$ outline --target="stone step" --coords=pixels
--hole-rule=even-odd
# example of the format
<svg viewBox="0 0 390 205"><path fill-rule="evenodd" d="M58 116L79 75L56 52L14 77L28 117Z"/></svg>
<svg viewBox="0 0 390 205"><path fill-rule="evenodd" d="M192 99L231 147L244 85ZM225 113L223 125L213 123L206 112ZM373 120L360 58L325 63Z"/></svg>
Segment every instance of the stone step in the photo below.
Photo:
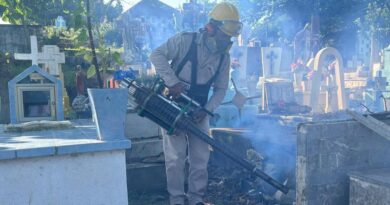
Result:
<svg viewBox="0 0 390 205"><path fill-rule="evenodd" d="M163 148L162 138L156 137L154 138L149 138L133 140L131 149L126 150L126 159L128 163L139 162L147 163L156 162L160 163L164 161Z"/></svg>
<svg viewBox="0 0 390 205"><path fill-rule="evenodd" d="M349 205L364 205L368 204L373 205L381 205L390 204L390 168L385 169L381 169L369 170L357 172L353 172L349 174L350 178L350 194Z"/></svg>
<svg viewBox="0 0 390 205"><path fill-rule="evenodd" d="M128 191L140 192L144 192L157 191L166 190L166 183L165 164L161 163L132 163L126 165L127 171L127 181Z"/></svg>

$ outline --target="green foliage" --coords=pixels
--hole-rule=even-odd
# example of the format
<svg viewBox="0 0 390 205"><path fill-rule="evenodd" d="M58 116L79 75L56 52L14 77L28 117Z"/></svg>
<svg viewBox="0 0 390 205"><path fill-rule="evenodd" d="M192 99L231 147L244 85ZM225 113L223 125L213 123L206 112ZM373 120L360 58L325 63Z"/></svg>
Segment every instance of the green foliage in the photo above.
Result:
<svg viewBox="0 0 390 205"><path fill-rule="evenodd" d="M96 75L96 70L94 65L92 65L88 68L87 73L87 78L89 79Z"/></svg>
<svg viewBox="0 0 390 205"><path fill-rule="evenodd" d="M384 1L375 0L368 2L368 4L367 9L364 16L362 17L357 18L355 22L359 27L360 30L365 30L370 32L371 33L379 34L382 37L388 37L390 33L390 12L389 5L390 1Z"/></svg>
<svg viewBox="0 0 390 205"><path fill-rule="evenodd" d="M310 19L313 9L313 3L303 0L276 0L272 1L264 0L231 0L229 1L238 6L242 17L242 21L252 30L252 36L260 39L263 41L274 41L280 38L286 38L292 40L296 32L304 26Z"/></svg>
<svg viewBox="0 0 390 205"><path fill-rule="evenodd" d="M238 6L241 13L242 19L253 31L251 37L255 37L263 41L270 42L275 41L279 38L285 38L292 41L296 33L303 28L306 23L310 23L312 14L320 16L320 23L321 39L324 44L331 44L343 40L343 36L348 36L353 38L357 31L362 31L371 33L374 32L379 33L382 39L388 39L390 30L390 13L389 8L390 0L351 0L347 1L333 0L321 1L323 0L314 0L312 1L302 0L228 0Z"/></svg>
<svg viewBox="0 0 390 205"><path fill-rule="evenodd" d="M31 65L29 62L23 61L15 61L11 53L5 52L1 52L0 50L0 79L1 83L7 82L11 80L13 78ZM2 87L0 85L0 91Z"/></svg>
<svg viewBox="0 0 390 205"><path fill-rule="evenodd" d="M92 63L91 52L89 48L89 38L87 29L86 8L85 0L0 0L0 17L4 20L14 24L27 25L39 25L43 26L43 43L58 45L65 51L67 57L74 57L74 59L83 59L90 64ZM109 1L101 0L91 0L91 6L92 28L93 36L97 39L98 61L103 72L111 69L115 66L124 63L120 60L120 56L117 51L109 52L109 46L105 45L105 39L107 32L111 35L118 35L114 32L115 28L113 22L121 14L123 9L120 0L113 0ZM66 86L74 86L74 69L64 72ZM63 16L67 25L67 29L59 29L54 27L54 21L59 16ZM120 45L112 39L109 44L113 45ZM73 69L75 65L64 65ZM75 61L80 63L80 60Z"/></svg>
<svg viewBox="0 0 390 205"><path fill-rule="evenodd" d="M115 67L122 65L124 63L121 57L121 54L123 51L113 49L105 47L100 46L97 50L97 54L98 62L100 66L100 71L103 72L111 71L115 70ZM83 53L83 57L85 61L90 62L92 62L92 56L91 52L88 51L90 50L81 50L80 49L79 54ZM96 75L95 67L92 64L88 69L87 74L87 78L90 78Z"/></svg>
<svg viewBox="0 0 390 205"><path fill-rule="evenodd" d="M64 75L64 79L66 79L64 83L65 85L65 87L74 87L75 85L75 67L71 65L66 64L62 66L62 70Z"/></svg>

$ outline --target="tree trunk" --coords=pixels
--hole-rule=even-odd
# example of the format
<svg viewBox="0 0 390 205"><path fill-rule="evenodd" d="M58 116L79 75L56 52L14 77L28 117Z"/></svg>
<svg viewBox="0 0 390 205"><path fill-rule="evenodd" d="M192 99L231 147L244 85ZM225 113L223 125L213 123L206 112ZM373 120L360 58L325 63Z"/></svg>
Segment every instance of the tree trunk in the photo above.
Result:
<svg viewBox="0 0 390 205"><path fill-rule="evenodd" d="M90 12L90 4L89 0L86 0L87 19L87 27L89 36L90 46L92 51L92 55L93 57L92 62L95 67L97 79L99 87L99 88L103 88L103 83L100 75L98 61L97 63L97 58L95 48L92 31L91 19Z"/></svg>

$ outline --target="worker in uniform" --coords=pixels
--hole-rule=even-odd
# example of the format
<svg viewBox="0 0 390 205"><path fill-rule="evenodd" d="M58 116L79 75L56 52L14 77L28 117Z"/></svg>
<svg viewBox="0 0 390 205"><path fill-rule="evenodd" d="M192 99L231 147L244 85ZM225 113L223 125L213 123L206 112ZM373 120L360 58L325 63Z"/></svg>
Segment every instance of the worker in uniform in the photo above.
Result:
<svg viewBox="0 0 390 205"><path fill-rule="evenodd" d="M204 109L198 109L192 112L191 115L198 128L207 134L209 131L209 120L205 109L212 112L217 108L223 99L228 88L229 78L230 58L229 53L232 43L231 38L239 36L242 26L237 8L232 4L224 2L216 5L209 15L209 21L205 26L197 32L188 32L180 33L170 38L164 43L153 51L150 58L156 69L157 74L162 78L169 89L169 94L174 97L180 96L180 93L185 93L190 97L200 103ZM207 168L210 152L208 144L182 130L177 131L173 134L168 134L166 130L163 130L163 146L164 150L167 180L167 189L170 194L170 205L183 205L186 197L190 205L200 205L204 204L203 199L207 186L208 178ZM184 189L186 160L188 160L189 167L188 176L188 189L186 194ZM212 95L208 98L211 87L213 87Z"/></svg>

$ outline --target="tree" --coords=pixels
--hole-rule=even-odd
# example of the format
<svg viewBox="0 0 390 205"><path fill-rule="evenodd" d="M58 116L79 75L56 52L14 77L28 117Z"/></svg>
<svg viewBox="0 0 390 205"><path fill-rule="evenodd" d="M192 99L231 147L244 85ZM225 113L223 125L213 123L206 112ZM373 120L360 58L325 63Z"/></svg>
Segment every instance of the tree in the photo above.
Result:
<svg viewBox="0 0 390 205"><path fill-rule="evenodd" d="M388 0L384 1L378 0L367 1L367 5L365 9L363 14L355 20L355 22L359 29L359 31L363 31L367 32L371 35L375 36L382 41L389 42L390 32L390 5L389 7L390 1Z"/></svg>
<svg viewBox="0 0 390 205"><path fill-rule="evenodd" d="M119 0L112 0L107 3L102 0L95 0L93 1L87 0L6 0L0 0L0 15L5 20L15 24L30 25L40 25L45 27L46 40L52 43L60 44L63 40L67 46L72 41L72 49L79 49L85 46L89 45L93 57L92 62L96 70L96 74L99 87L102 87L102 82L99 71L99 65L95 50L96 38L98 42L98 47L104 47L104 39L107 29L102 33L102 28L113 22L121 13L123 9ZM54 20L60 15L64 17L67 23L68 29L60 32L53 28ZM26 32L26 43L29 41L28 32ZM83 53L87 50L81 49Z"/></svg>
<svg viewBox="0 0 390 205"><path fill-rule="evenodd" d="M103 88L103 83L100 75L98 61L97 63L97 58L96 54L94 41L92 31L91 19L90 4L89 0L86 0L86 4L87 22L87 26L89 38L91 50L92 50L92 54L93 58L92 61L95 67L97 79L99 87L99 88Z"/></svg>

